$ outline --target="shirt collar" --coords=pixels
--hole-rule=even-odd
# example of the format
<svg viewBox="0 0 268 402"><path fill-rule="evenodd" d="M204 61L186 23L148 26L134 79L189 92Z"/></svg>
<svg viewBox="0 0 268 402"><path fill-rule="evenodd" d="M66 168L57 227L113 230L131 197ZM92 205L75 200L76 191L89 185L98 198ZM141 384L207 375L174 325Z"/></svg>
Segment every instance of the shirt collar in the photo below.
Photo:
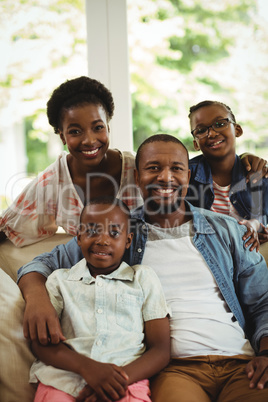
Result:
<svg viewBox="0 0 268 402"><path fill-rule="evenodd" d="M94 283L96 279L91 275L89 270L86 264L86 260L83 259L76 264L76 265L71 268L67 280L74 281L81 281L87 284ZM100 275L100 277L117 280L124 280L133 281L134 277L134 269L124 262L122 262L118 268L114 271L108 275Z"/></svg>

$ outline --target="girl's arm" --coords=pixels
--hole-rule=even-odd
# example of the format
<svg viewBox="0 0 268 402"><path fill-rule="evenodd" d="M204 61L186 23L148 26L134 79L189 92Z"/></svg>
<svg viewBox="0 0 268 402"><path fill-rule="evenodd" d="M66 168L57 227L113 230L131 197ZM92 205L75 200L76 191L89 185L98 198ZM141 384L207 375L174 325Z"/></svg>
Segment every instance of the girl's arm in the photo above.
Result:
<svg viewBox="0 0 268 402"><path fill-rule="evenodd" d="M127 388L127 375L123 369L113 364L101 363L80 354L63 343L55 345L42 346L38 341L33 341L31 344L32 350L35 356L44 363L63 370L70 371L79 375L84 378L87 384L93 389L100 400L104 402L110 402L110 400L117 400L123 397Z"/></svg>
<svg viewBox="0 0 268 402"><path fill-rule="evenodd" d="M170 330L168 317L152 320L145 322L145 341L147 349L143 355L131 363L124 366L124 370L128 376L128 384L130 384L151 377L157 373L169 363L170 357Z"/></svg>

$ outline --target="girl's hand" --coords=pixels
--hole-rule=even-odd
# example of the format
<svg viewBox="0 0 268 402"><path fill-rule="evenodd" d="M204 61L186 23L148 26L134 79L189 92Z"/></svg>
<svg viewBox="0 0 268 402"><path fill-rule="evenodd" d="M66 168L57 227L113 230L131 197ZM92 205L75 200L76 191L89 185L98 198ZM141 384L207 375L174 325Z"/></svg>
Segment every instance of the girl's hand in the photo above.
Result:
<svg viewBox="0 0 268 402"><path fill-rule="evenodd" d="M242 238L245 242L245 247L250 247L250 251L253 251L255 248L258 253L260 244L259 239L259 235L258 231L260 227L260 222L255 219L250 219L252 220L241 220L238 222L240 225L244 225L247 227L247 231Z"/></svg>

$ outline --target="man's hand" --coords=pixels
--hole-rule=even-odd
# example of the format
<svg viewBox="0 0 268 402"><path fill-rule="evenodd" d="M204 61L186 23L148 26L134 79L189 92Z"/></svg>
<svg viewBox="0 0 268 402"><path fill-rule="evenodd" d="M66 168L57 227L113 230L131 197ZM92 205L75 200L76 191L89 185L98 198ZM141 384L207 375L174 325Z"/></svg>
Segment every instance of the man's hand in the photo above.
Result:
<svg viewBox="0 0 268 402"><path fill-rule="evenodd" d="M240 158L244 166L249 173L247 175L247 182L251 180L253 184L254 183L255 183L262 179L263 177L268 178L268 164L266 160L258 157L254 155L247 153L240 155Z"/></svg>
<svg viewBox="0 0 268 402"><path fill-rule="evenodd" d="M249 387L252 388L264 389L264 388L268 382L268 357L264 356L260 356L252 359L247 365L245 370L249 380L250 380Z"/></svg>
<svg viewBox="0 0 268 402"><path fill-rule="evenodd" d="M85 399L81 399L81 394L79 401L88 401L92 402L96 400L104 402L116 401L124 397L128 386L128 377L123 368L117 366L113 364L97 362L91 360L88 365L84 363L82 368L81 366L80 374L85 380L89 386L84 388L82 396ZM94 394L90 393L93 389L98 399L94 399ZM88 397L92 399L86 399ZM89 394L87 397L87 392Z"/></svg>
<svg viewBox="0 0 268 402"><path fill-rule="evenodd" d="M38 300L38 302L31 301L26 302L23 323L23 330L25 338L32 340L38 340L43 345L47 345L50 341L53 345L65 340L65 338L63 335L57 314L48 297L48 295Z"/></svg>
<svg viewBox="0 0 268 402"><path fill-rule="evenodd" d="M260 222L255 219L247 220L242 219L238 222L240 225L244 225L247 227L247 231L242 238L245 242L245 247L250 247L250 251L253 251L255 248L258 253L260 244L259 239L259 235L258 231L260 227Z"/></svg>

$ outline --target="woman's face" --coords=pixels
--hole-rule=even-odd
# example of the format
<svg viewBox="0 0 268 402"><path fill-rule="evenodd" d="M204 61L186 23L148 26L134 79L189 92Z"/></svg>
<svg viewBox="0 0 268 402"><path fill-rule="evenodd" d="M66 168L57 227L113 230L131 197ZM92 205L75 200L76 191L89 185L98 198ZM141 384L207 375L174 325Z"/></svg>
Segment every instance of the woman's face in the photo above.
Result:
<svg viewBox="0 0 268 402"><path fill-rule="evenodd" d="M63 112L61 124L60 137L64 145L66 144L70 153L78 165L89 167L95 167L99 165L105 156L109 146L109 128L105 111L101 105L91 104L85 104L81 106L76 106L64 111Z"/></svg>

